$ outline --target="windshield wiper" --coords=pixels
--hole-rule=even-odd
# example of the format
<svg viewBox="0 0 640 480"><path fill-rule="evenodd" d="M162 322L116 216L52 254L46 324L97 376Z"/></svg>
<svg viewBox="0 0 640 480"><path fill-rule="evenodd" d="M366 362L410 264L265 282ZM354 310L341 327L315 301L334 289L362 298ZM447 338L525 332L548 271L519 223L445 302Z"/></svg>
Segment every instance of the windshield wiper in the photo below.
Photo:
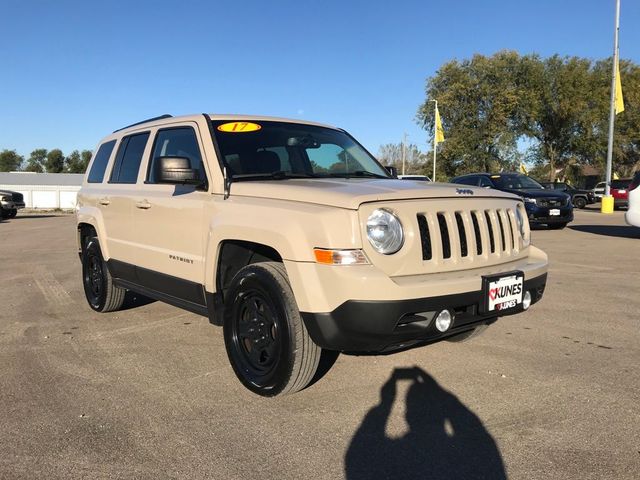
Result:
<svg viewBox="0 0 640 480"><path fill-rule="evenodd" d="M254 180L282 180L296 178L313 178L314 176L309 174L301 173L297 173L281 171L274 171L276 172L264 173L259 173L237 174L233 175L233 181Z"/></svg>

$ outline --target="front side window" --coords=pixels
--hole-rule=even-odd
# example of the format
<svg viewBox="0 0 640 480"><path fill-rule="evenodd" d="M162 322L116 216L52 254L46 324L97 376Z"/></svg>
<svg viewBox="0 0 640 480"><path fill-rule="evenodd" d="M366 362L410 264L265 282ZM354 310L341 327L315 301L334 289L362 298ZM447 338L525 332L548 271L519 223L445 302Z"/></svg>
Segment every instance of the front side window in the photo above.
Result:
<svg viewBox="0 0 640 480"><path fill-rule="evenodd" d="M95 156L91 169L87 178L87 182L92 183L102 183L108 162L116 142L116 140L112 140L105 143L100 146Z"/></svg>
<svg viewBox="0 0 640 480"><path fill-rule="evenodd" d="M335 177L349 178L354 177L368 177L390 179L388 172L363 148L348 135L341 131L318 126L274 121L234 122L216 120L212 122L215 139L228 172L236 180L259 178L273 178L277 179L296 177L322 178ZM251 125L248 129L243 125Z"/></svg>
<svg viewBox="0 0 640 480"><path fill-rule="evenodd" d="M137 182L138 173L142 158L149 136L149 132L124 137L120 145L114 166L111 174L110 183L124 183L133 184Z"/></svg>
<svg viewBox="0 0 640 480"><path fill-rule="evenodd" d="M147 176L147 183L157 183L157 160L161 157L185 157L189 159L191 168L200 172L200 178L204 179L204 170L200 150L194 129L190 127L175 128L160 130L157 134L155 141Z"/></svg>

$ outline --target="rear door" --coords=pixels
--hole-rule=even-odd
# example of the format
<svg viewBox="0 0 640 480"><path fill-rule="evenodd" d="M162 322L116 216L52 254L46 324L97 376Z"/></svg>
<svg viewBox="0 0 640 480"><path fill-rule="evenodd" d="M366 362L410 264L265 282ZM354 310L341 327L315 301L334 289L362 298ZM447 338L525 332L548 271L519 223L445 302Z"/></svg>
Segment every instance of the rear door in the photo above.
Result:
<svg viewBox="0 0 640 480"><path fill-rule="evenodd" d="M196 187L192 185L173 185L157 183L156 176L157 159L162 156L177 156L190 158L191 168L200 170L200 177L208 184L206 173L203 162L203 147L197 122L186 122L157 130L147 161L144 181L139 184L132 207L135 236L136 263L138 267L138 277L141 283L160 292L199 304L203 304L203 292L200 286L204 284L204 262L205 236L208 231L210 212L205 211L212 203L206 187Z"/></svg>
<svg viewBox="0 0 640 480"><path fill-rule="evenodd" d="M133 198L136 193L136 184L142 159L146 150L149 137L149 131L124 136L118 146L117 153L110 172L108 183L99 195L98 206L101 210L105 226L109 254L111 258L131 264L135 263L135 253L131 247L134 237L133 221L132 216Z"/></svg>

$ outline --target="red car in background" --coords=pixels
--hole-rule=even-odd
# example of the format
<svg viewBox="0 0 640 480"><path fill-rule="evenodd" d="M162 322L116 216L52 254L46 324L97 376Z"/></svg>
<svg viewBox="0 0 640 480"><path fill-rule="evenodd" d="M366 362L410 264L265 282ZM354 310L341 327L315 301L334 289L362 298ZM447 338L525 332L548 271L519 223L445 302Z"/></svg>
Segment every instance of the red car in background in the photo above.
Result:
<svg viewBox="0 0 640 480"><path fill-rule="evenodd" d="M610 191L614 199L614 208L628 208L628 199L629 189L632 179L620 179L618 180L612 180L611 185Z"/></svg>

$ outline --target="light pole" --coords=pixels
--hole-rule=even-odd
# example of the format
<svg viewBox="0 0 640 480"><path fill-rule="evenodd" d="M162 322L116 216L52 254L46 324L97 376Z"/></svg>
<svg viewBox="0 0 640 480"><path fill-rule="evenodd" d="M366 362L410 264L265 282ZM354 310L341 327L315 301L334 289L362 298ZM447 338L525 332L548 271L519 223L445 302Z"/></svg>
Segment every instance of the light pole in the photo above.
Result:
<svg viewBox="0 0 640 480"><path fill-rule="evenodd" d="M436 180L436 160L437 140L436 142L437 134L436 114L437 110L437 100L430 100L435 103L434 108L434 125L433 148L433 172L432 181L435 182Z"/></svg>
<svg viewBox="0 0 640 480"><path fill-rule="evenodd" d="M616 0L615 22L614 35L614 49L612 71L609 124L607 156L606 177L606 181L605 192L601 204L601 213L613 213L614 207L614 200L610 194L610 186L612 174L612 157L615 115L615 95L618 67L619 46L618 42L620 7L620 0Z"/></svg>

